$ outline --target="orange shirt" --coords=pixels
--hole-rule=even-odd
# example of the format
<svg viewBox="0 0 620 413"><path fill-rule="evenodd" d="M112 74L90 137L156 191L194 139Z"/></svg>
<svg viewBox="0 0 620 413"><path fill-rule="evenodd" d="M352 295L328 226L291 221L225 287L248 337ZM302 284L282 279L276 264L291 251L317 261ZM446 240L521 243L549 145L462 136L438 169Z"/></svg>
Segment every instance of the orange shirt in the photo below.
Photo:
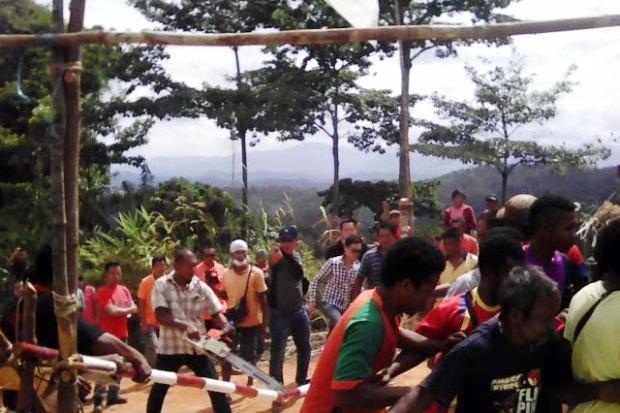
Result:
<svg viewBox="0 0 620 413"><path fill-rule="evenodd" d="M158 323L157 323L154 310L152 304L152 293L155 283L155 279L152 274L150 274L142 279L138 291L138 297L141 301L141 306L143 310L144 316L144 322L149 325L156 327L159 327Z"/></svg>
<svg viewBox="0 0 620 413"><path fill-rule="evenodd" d="M398 319L390 319L384 311L382 299L374 289L363 292L349 307L328 338L311 380L310 387L301 409L301 413L330 413L336 411L340 413L383 413L385 408L370 408L340 409L336 406L333 392L350 390L373 377L380 371L390 365L395 355L399 333Z"/></svg>
<svg viewBox="0 0 620 413"><path fill-rule="evenodd" d="M474 255L479 255L479 244L475 237L464 233L461 243L461 248L462 250ZM445 249L443 241L441 241L438 247L441 252L445 254Z"/></svg>
<svg viewBox="0 0 620 413"><path fill-rule="evenodd" d="M240 327L252 327L260 325L263 321L263 315L261 311L258 295L267 291L264 274L258 267L252 267L251 275L249 281L248 278L249 269L240 275L232 269L227 269L224 273L223 278L224 290L228 298L228 305L232 308L238 305L244 295L247 283L246 303L248 310L248 315L237 325Z"/></svg>
<svg viewBox="0 0 620 413"><path fill-rule="evenodd" d="M227 307L227 303L225 299L221 298L219 294L224 290L223 279L223 274L225 270L225 267L216 261L211 266L207 266L203 260L194 268L194 273L201 281L206 282L209 287L213 289L217 296L223 308L222 312L226 312L225 311ZM209 272L215 272L218 279L218 283L214 286L207 282L206 277ZM204 320L211 320L211 316L209 312L205 312L204 316Z"/></svg>
<svg viewBox="0 0 620 413"><path fill-rule="evenodd" d="M122 285L116 285L114 288L104 285L97 290L97 299L99 315L99 327L104 331L113 335L122 340L128 338L128 319L126 315L116 316L108 315L104 308L110 303L118 307L126 308L133 306L133 300L130 292L128 288Z"/></svg>

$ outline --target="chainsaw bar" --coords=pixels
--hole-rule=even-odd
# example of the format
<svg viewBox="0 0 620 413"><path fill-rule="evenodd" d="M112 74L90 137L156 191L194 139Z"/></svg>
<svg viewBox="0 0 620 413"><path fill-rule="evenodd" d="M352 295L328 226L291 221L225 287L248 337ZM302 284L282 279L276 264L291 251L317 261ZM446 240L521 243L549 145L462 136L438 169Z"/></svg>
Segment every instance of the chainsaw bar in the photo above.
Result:
<svg viewBox="0 0 620 413"><path fill-rule="evenodd" d="M196 348L202 352L214 357L221 362L226 361L237 370L252 377L265 385L272 390L280 392L285 392L289 390L281 383L257 367L240 357L232 353L231 349L223 342L204 336L200 340L196 341L185 336L185 340L192 344Z"/></svg>

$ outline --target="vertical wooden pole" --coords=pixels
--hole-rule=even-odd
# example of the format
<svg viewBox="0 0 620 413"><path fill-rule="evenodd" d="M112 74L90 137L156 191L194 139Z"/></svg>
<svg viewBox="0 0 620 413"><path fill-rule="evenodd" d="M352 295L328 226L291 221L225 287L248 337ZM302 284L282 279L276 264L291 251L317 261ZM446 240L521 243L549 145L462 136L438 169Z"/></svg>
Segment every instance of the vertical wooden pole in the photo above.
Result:
<svg viewBox="0 0 620 413"><path fill-rule="evenodd" d="M37 295L36 291L31 283L27 282L24 286L24 292L20 307L18 307L17 317L21 320L20 331L16 332L16 341L36 344L35 334L36 330L36 321L35 317L36 311ZM28 413L35 412L37 404L36 403L37 395L34 389L34 371L36 363L32 360L24 359L19 371L20 375L20 389L18 394L17 409L17 413Z"/></svg>
<svg viewBox="0 0 620 413"><path fill-rule="evenodd" d="M51 143L50 148L51 160L51 194L53 243L53 268L54 276L53 285L54 291L57 295L66 299L72 292L69 286L67 271L67 224L65 176L65 159L64 152L65 148L66 122L67 111L65 97L65 49L57 47L53 49L53 67L52 74L54 123L51 129ZM57 315L60 358L63 362L76 352L76 324L75 314L67 313L66 306L58 306L55 301L55 310ZM61 412L73 413L77 412L78 405L76 379L74 372L66 368L59 369L58 408ZM64 7L63 0L54 0L52 8L54 33L64 33Z"/></svg>

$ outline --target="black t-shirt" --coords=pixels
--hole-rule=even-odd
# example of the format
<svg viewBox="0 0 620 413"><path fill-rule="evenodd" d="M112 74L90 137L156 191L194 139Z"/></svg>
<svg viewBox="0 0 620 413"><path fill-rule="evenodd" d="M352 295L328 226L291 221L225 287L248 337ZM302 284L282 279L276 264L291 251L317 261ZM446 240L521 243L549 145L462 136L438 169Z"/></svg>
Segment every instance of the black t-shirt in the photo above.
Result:
<svg viewBox="0 0 620 413"><path fill-rule="evenodd" d="M561 404L549 392L550 387L572 381L570 345L557 335L543 345L525 350L515 348L501 334L498 320L491 320L481 326L469 337L449 352L436 369L421 385L435 396L436 400L443 406L448 406L456 396L458 400L457 413L550 413L561 412Z"/></svg>
<svg viewBox="0 0 620 413"><path fill-rule="evenodd" d="M36 330L37 344L47 347L57 349L59 348L58 337L57 319L54 312L53 299L50 293L38 294L36 313ZM92 354L92 346L97 339L104 333L99 327L88 323L80 317L78 317L77 332L77 338L78 352L82 354ZM15 299L7 308L0 324L0 327L10 341L15 341L16 312L17 302Z"/></svg>
<svg viewBox="0 0 620 413"><path fill-rule="evenodd" d="M329 247L326 251L325 256L325 260L330 260L328 259L332 258L344 255L344 246L342 242L341 241L337 241L336 243ZM367 252L368 248L368 246L364 243L362 243L362 251L360 257L360 258Z"/></svg>

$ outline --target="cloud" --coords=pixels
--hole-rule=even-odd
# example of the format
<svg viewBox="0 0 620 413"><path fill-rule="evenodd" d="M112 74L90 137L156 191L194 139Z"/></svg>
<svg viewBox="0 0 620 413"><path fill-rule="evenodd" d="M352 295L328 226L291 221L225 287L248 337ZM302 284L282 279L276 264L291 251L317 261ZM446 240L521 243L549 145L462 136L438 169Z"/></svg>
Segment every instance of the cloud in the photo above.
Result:
<svg viewBox="0 0 620 413"><path fill-rule="evenodd" d="M613 133L620 134L620 117L616 116L617 98L620 94L620 84L617 80L617 74L620 70L620 50L617 46L620 27L594 30L514 37L514 46L519 53L525 56L529 71L537 74L536 85L542 88L547 87L562 77L569 65L575 64L579 67L572 79L578 82L572 93L561 100L557 117L541 127L529 128L533 137L554 143L562 142L572 145L590 141L595 137L607 138ZM411 92L427 94L437 92L454 99L471 98L472 87L466 78L463 68L465 64L476 64L481 56L501 64L509 60L511 51L509 47L495 48L477 45L459 50L458 58L438 59L429 53L414 64L411 77ZM217 128L213 122L205 119L179 119L158 123L149 134L150 143L137 151L148 157L203 154L208 155L231 155L235 147L228 139L228 132ZM196 87L205 81L212 84L226 84L228 76L234 75L234 58L230 49L214 47L170 47L171 60L165 66L175 78ZM520 19L535 20L589 16L620 13L620 2L604 0L523 0L510 6L507 12ZM155 26L121 0L88 0L85 24L134 31L151 29ZM398 56L374 63L370 75L361 82L364 86L391 90L396 94L400 91ZM265 58L258 47L245 47L239 52L243 69L257 68ZM274 149L283 144L266 137L258 146L249 151ZM432 116L432 108L422 105L415 109L415 116ZM619 163L620 151L615 150L614 158L608 163ZM328 142L324 137L316 137L317 141Z"/></svg>

